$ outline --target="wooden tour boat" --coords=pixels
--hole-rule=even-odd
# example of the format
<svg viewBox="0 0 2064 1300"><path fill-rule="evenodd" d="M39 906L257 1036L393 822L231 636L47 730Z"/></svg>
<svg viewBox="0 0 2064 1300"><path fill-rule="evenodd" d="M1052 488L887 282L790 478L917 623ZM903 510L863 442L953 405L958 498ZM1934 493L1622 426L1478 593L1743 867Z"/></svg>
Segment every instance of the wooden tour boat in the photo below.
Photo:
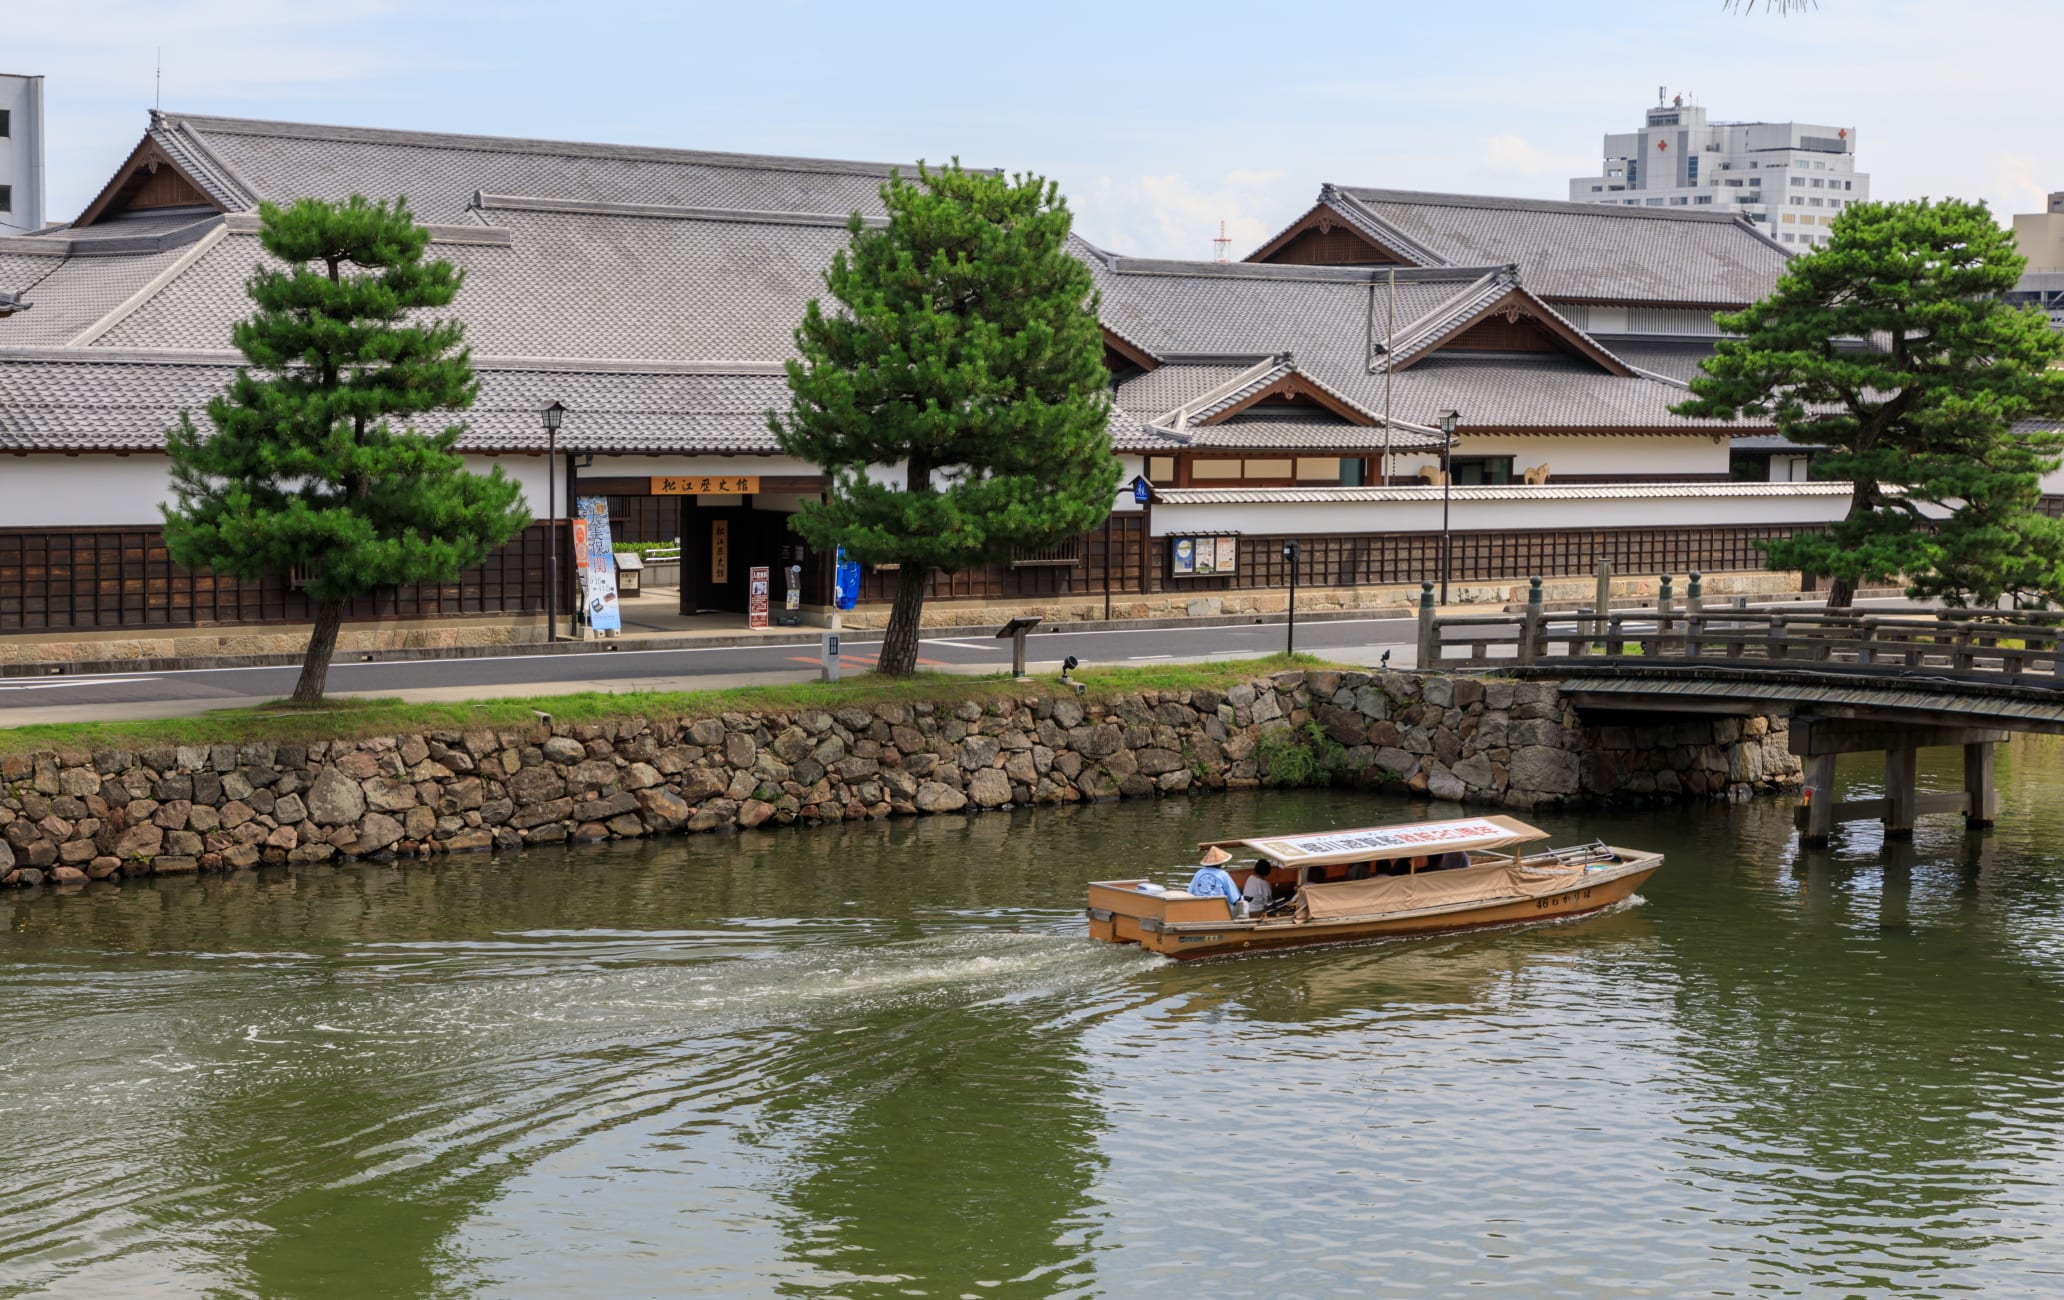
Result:
<svg viewBox="0 0 2064 1300"><path fill-rule="evenodd" d="M1529 852L1547 833L1507 816L1488 816L1347 830L1214 841L1200 845L1207 863L1220 862L1243 891L1258 862L1268 861L1276 901L1263 915L1236 911L1225 897L1196 895L1141 879L1091 882L1087 908L1092 939L1133 945L1182 960L1257 950L1431 933L1582 915L1626 899L1662 865L1662 854L1608 846L1602 843Z"/></svg>

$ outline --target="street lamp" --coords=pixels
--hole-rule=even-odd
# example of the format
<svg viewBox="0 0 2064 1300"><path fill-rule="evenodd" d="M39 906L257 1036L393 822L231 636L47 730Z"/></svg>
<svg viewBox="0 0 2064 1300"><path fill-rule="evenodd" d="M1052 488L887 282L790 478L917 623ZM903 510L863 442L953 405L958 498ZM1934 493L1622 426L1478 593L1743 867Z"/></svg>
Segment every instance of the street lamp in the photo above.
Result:
<svg viewBox="0 0 2064 1300"><path fill-rule="evenodd" d="M1446 409L1438 417L1438 425L1444 437L1441 460L1443 493L1443 511L1441 569L1441 605L1448 604L1451 557L1450 509L1452 487L1451 457L1459 415L1455 409Z"/></svg>
<svg viewBox="0 0 2064 1300"><path fill-rule="evenodd" d="M1294 656L1295 602L1299 545L1294 539L1284 543L1282 554L1290 567L1289 596L1287 612L1287 632L1286 655Z"/></svg>
<svg viewBox="0 0 2064 1300"><path fill-rule="evenodd" d="M548 541L549 563L547 602L548 626L548 643L557 641L557 608L560 585L558 514L558 502L556 486L556 437L566 409L563 404L555 400L543 409L542 418L548 441Z"/></svg>

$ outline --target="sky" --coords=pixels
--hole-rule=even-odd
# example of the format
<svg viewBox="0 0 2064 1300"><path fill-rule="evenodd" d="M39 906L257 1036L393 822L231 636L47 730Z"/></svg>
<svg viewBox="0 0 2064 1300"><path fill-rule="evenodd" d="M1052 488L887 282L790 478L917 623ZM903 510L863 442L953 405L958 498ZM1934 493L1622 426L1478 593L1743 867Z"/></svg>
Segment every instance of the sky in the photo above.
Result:
<svg viewBox="0 0 2064 1300"><path fill-rule="evenodd" d="M1794 120L1850 127L1875 198L1982 197L2000 214L2041 210L2047 189L2064 189L2064 156L2045 61L2064 44L2064 5L2055 0L1824 0L1802 13L1730 12L1720 0L1474 0L1470 3L1162 4L1060 0L947 4L851 3L442 3L432 0L95 0L89 21L65 4L14 3L0 27L0 71L46 75L49 218L69 219L92 197L143 132L161 58L163 106L171 110L289 120L891 162L948 160L1050 176L1063 186L1082 234L1107 249L1148 256L1211 258L1222 221L1236 259L1304 212L1323 182L1550 198L1567 198L1566 180L1596 170L1604 133L1635 130L1660 85L1706 106L1714 120Z"/></svg>

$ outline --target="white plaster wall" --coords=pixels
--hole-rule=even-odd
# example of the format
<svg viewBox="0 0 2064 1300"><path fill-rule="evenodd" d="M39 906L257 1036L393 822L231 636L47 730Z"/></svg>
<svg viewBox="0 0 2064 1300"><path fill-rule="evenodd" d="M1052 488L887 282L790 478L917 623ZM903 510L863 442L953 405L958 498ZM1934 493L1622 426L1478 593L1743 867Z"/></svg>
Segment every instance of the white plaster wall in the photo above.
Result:
<svg viewBox="0 0 2064 1300"><path fill-rule="evenodd" d="M1806 523L1833 521L1847 512L1847 496L1819 495L1794 497L1674 498L1618 500L1452 501L1452 529L1458 531ZM1154 537L1220 531L1260 534L1439 532L1442 504L1437 493L1425 501L1340 504L1155 505L1150 527Z"/></svg>
<svg viewBox="0 0 2064 1300"><path fill-rule="evenodd" d="M0 527L35 527L157 524L161 519L157 506L170 500L167 459L161 454L33 455L0 457Z"/></svg>
<svg viewBox="0 0 2064 1300"><path fill-rule="evenodd" d="M1551 472L1551 481L1572 476L1642 474L1663 480L1728 473L1730 444L1702 436L1643 437L1489 436L1460 438L1455 456L1512 456L1515 474L1546 462ZM1438 454L1397 456L1400 473L1414 474L1422 467L1438 466Z"/></svg>
<svg viewBox="0 0 2064 1300"><path fill-rule="evenodd" d="M125 456L107 454L0 456L0 527L36 527L155 524L160 522L159 506L170 502L168 461L161 453L139 453ZM467 469L484 474L495 464L519 483L534 511L541 512L546 501L544 456L464 456Z"/></svg>

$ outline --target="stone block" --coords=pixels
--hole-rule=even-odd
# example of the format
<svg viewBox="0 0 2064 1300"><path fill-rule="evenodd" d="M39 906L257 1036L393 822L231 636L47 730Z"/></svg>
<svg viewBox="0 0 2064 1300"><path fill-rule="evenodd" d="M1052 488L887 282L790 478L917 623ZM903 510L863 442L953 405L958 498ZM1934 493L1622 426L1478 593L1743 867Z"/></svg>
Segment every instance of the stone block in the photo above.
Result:
<svg viewBox="0 0 2064 1300"><path fill-rule="evenodd" d="M947 785L934 781L928 781L919 786L911 800L917 808L926 813L934 813L954 811L964 808L968 801L967 796Z"/></svg>
<svg viewBox="0 0 2064 1300"><path fill-rule="evenodd" d="M305 801L309 820L323 826L336 826L354 824L364 815L366 808L365 795L358 782L339 765L324 768L310 788Z"/></svg>

